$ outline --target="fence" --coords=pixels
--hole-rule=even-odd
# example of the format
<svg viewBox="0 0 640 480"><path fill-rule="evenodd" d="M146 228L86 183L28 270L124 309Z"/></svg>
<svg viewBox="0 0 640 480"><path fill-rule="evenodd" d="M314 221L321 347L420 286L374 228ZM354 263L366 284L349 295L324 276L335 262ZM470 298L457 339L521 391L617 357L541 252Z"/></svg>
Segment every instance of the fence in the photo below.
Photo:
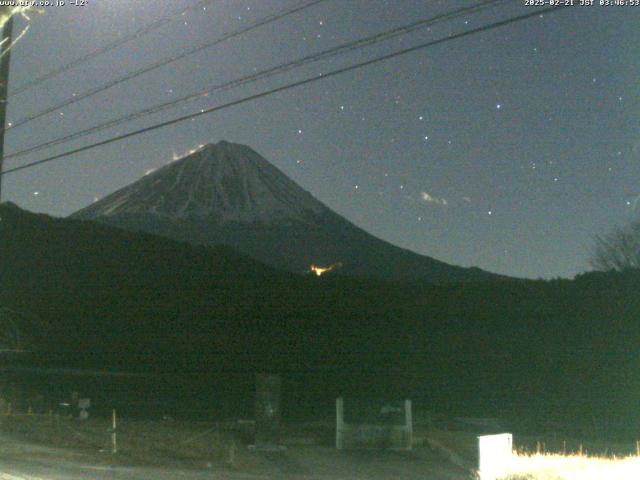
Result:
<svg viewBox="0 0 640 480"><path fill-rule="evenodd" d="M399 450L411 450L413 441L412 400L405 400L403 404L403 424L380 422L374 423L345 423L344 399L339 397L336 401L336 449L381 448ZM383 417L385 413L392 413L398 410L391 408L386 412L384 405L379 413Z"/></svg>

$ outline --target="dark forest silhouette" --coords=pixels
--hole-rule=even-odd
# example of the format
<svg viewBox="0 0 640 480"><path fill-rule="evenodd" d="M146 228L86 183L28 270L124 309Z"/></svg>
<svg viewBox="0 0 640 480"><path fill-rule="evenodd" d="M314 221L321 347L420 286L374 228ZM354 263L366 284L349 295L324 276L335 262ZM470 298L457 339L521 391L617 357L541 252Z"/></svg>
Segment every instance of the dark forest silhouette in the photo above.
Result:
<svg viewBox="0 0 640 480"><path fill-rule="evenodd" d="M226 248L195 247L146 234L135 234L99 224L35 215L6 204L0 208L0 305L24 312L36 323L22 327L22 340L34 352L31 361L41 365L134 370L174 374L193 399L232 374L241 379L214 390L217 401L238 405L237 398L251 393L253 372L282 372L288 397L297 399L287 405L286 416L310 415L332 402L336 395L410 397L429 410L505 417L537 429L551 422L599 435L631 433L640 426L636 400L640 387L637 347L640 343L640 274L636 271L582 274L573 280L534 281L504 280L437 287L424 282L398 283L336 275L296 275L274 270ZM139 388L126 395L148 397L163 393Z"/></svg>

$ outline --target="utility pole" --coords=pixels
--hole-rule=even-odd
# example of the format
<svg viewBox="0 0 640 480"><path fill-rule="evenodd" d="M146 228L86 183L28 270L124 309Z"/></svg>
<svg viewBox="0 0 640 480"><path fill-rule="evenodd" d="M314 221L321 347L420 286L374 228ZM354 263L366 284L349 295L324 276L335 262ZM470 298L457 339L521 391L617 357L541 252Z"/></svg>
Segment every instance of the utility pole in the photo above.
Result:
<svg viewBox="0 0 640 480"><path fill-rule="evenodd" d="M2 197L2 190L4 150L5 127L7 106L8 90L10 55L10 49L12 42L13 18L11 14L12 7L4 6L0 8L0 19L6 19L0 33L2 44L0 48L0 202Z"/></svg>

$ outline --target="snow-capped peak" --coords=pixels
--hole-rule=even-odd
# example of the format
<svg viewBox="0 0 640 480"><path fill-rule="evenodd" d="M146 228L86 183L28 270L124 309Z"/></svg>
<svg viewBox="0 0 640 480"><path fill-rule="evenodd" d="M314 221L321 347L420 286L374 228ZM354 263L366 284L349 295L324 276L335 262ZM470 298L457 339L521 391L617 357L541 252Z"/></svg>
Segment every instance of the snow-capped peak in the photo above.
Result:
<svg viewBox="0 0 640 480"><path fill-rule="evenodd" d="M313 215L329 211L326 207L248 146L221 141L217 144L210 144L201 146L188 155L146 175L136 182L98 201L73 215L77 218L91 218L115 216L125 214L151 214L168 218L181 219L203 217L210 217L223 224L228 222L272 224L288 220L303 221Z"/></svg>

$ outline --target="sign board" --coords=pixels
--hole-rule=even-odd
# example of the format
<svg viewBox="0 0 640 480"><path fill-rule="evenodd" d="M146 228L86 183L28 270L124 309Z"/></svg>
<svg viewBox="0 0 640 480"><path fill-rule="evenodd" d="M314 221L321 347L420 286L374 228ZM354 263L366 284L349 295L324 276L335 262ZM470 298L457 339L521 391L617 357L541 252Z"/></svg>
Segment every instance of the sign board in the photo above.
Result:
<svg viewBox="0 0 640 480"><path fill-rule="evenodd" d="M255 429L255 448L269 449L278 448L279 442L279 435L281 415L281 379L279 375L264 374L260 374L256 376Z"/></svg>
<svg viewBox="0 0 640 480"><path fill-rule="evenodd" d="M513 448L512 434L508 433L503 434L479 436L478 441L479 457L478 472L481 480L495 480L508 475L511 463Z"/></svg>

